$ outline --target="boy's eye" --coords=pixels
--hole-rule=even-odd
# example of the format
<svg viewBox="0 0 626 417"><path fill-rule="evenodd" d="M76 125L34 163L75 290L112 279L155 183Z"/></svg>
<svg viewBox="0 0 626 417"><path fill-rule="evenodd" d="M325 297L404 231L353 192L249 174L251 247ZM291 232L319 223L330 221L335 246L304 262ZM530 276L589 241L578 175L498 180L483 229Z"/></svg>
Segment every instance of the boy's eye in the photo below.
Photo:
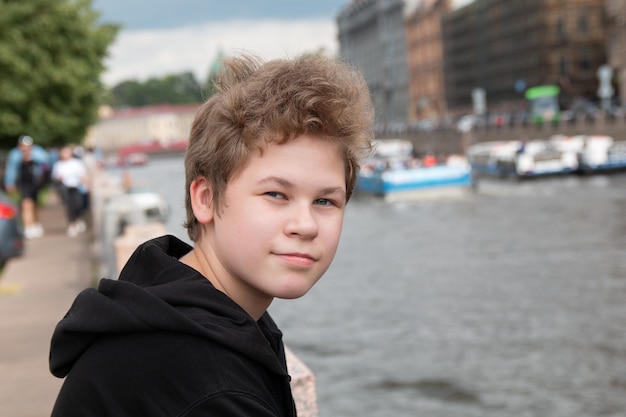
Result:
<svg viewBox="0 0 626 417"><path fill-rule="evenodd" d="M334 200L326 198L318 198L313 201L313 204L319 206L326 207L339 206ZM268 191L263 194L271 199L280 200L288 200L286 194L276 191Z"/></svg>
<svg viewBox="0 0 626 417"><path fill-rule="evenodd" d="M326 206L330 206L334 205L334 202L331 200L324 198L319 198L321 199L316 199L315 202L316 205Z"/></svg>
<svg viewBox="0 0 626 417"><path fill-rule="evenodd" d="M279 192L271 191L270 192L266 192L265 195L277 199L285 199L285 195Z"/></svg>

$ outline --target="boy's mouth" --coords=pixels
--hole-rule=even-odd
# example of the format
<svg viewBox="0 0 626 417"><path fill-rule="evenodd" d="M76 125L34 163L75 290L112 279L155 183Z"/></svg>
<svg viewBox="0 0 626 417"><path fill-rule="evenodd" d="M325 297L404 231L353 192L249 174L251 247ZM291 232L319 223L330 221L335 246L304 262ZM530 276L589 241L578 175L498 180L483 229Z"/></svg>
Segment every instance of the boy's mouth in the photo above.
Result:
<svg viewBox="0 0 626 417"><path fill-rule="evenodd" d="M281 253L276 255L287 263L291 265L304 267L312 265L316 260L310 255L303 253Z"/></svg>

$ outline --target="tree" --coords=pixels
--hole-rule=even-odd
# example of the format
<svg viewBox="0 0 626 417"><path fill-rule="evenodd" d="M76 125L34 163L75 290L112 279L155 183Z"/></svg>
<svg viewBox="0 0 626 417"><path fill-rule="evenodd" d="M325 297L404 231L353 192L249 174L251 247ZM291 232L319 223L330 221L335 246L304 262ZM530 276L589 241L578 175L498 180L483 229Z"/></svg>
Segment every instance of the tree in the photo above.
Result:
<svg viewBox="0 0 626 417"><path fill-rule="evenodd" d="M123 81L113 87L110 91L109 100L110 98L110 105L116 108L129 107L134 107L146 105L146 102L143 85L139 81L133 80L126 80L128 81Z"/></svg>
<svg viewBox="0 0 626 417"><path fill-rule="evenodd" d="M183 72L185 73L167 75L160 78L150 78L146 82L142 83L135 80L123 81L112 88L111 93L111 105L116 108L145 106L149 105L164 104L187 104L198 103L203 100L202 87L198 82L192 72Z"/></svg>
<svg viewBox="0 0 626 417"><path fill-rule="evenodd" d="M27 134L43 145L58 145L80 141L84 136L88 126L97 120L97 111L105 90L99 78L105 68L103 61L119 29L118 25L98 24L99 13L91 8L92 0L0 0L0 123L0 148L13 147L20 135Z"/></svg>

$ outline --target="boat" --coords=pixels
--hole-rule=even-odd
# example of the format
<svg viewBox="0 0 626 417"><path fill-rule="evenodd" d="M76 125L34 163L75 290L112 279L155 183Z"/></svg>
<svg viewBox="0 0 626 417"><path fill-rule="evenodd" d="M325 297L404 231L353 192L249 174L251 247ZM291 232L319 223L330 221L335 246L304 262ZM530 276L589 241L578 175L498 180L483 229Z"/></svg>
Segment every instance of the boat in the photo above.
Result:
<svg viewBox="0 0 626 417"><path fill-rule="evenodd" d="M467 157L474 173L478 176L482 175L504 177L525 178L565 174L577 172L579 165L578 148L565 145L564 141L536 139L532 140L499 141L479 143L470 146L467 151Z"/></svg>
<svg viewBox="0 0 626 417"><path fill-rule="evenodd" d="M580 171L585 174L596 173L601 173L626 169L626 141L616 141L613 137L604 135L592 135L590 136L584 136L580 137L579 161Z"/></svg>
<svg viewBox="0 0 626 417"><path fill-rule="evenodd" d="M146 153L140 152L136 152L126 155L122 160L122 164L130 166L141 166L146 165L149 161L149 157Z"/></svg>
<svg viewBox="0 0 626 417"><path fill-rule="evenodd" d="M505 176L515 173L515 165L514 161L516 152L522 144L518 141L492 141L479 143L469 146L467 153L467 158L475 175Z"/></svg>
<svg viewBox="0 0 626 417"><path fill-rule="evenodd" d="M434 155L428 154L420 158L415 157L411 141L399 139L380 139L373 142L374 152L361 169L358 176L355 191L385 197L386 201L398 198L451 195L451 193L470 189L473 183L471 168L465 157L461 155L452 155L444 161L437 161Z"/></svg>
<svg viewBox="0 0 626 417"><path fill-rule="evenodd" d="M147 153L137 152L127 154L113 154L106 157L103 162L103 166L106 168L116 168L137 167L144 166L151 160Z"/></svg>

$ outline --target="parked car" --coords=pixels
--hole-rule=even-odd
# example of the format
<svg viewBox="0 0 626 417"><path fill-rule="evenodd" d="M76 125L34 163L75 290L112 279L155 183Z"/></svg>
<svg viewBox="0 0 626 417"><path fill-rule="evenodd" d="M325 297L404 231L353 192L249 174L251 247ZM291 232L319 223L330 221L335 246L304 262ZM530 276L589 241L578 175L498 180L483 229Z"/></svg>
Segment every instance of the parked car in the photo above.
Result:
<svg viewBox="0 0 626 417"><path fill-rule="evenodd" d="M24 248L23 228L21 223L21 219L18 206L6 193L0 190L0 269L4 266L6 262L12 258L18 257L22 255Z"/></svg>

